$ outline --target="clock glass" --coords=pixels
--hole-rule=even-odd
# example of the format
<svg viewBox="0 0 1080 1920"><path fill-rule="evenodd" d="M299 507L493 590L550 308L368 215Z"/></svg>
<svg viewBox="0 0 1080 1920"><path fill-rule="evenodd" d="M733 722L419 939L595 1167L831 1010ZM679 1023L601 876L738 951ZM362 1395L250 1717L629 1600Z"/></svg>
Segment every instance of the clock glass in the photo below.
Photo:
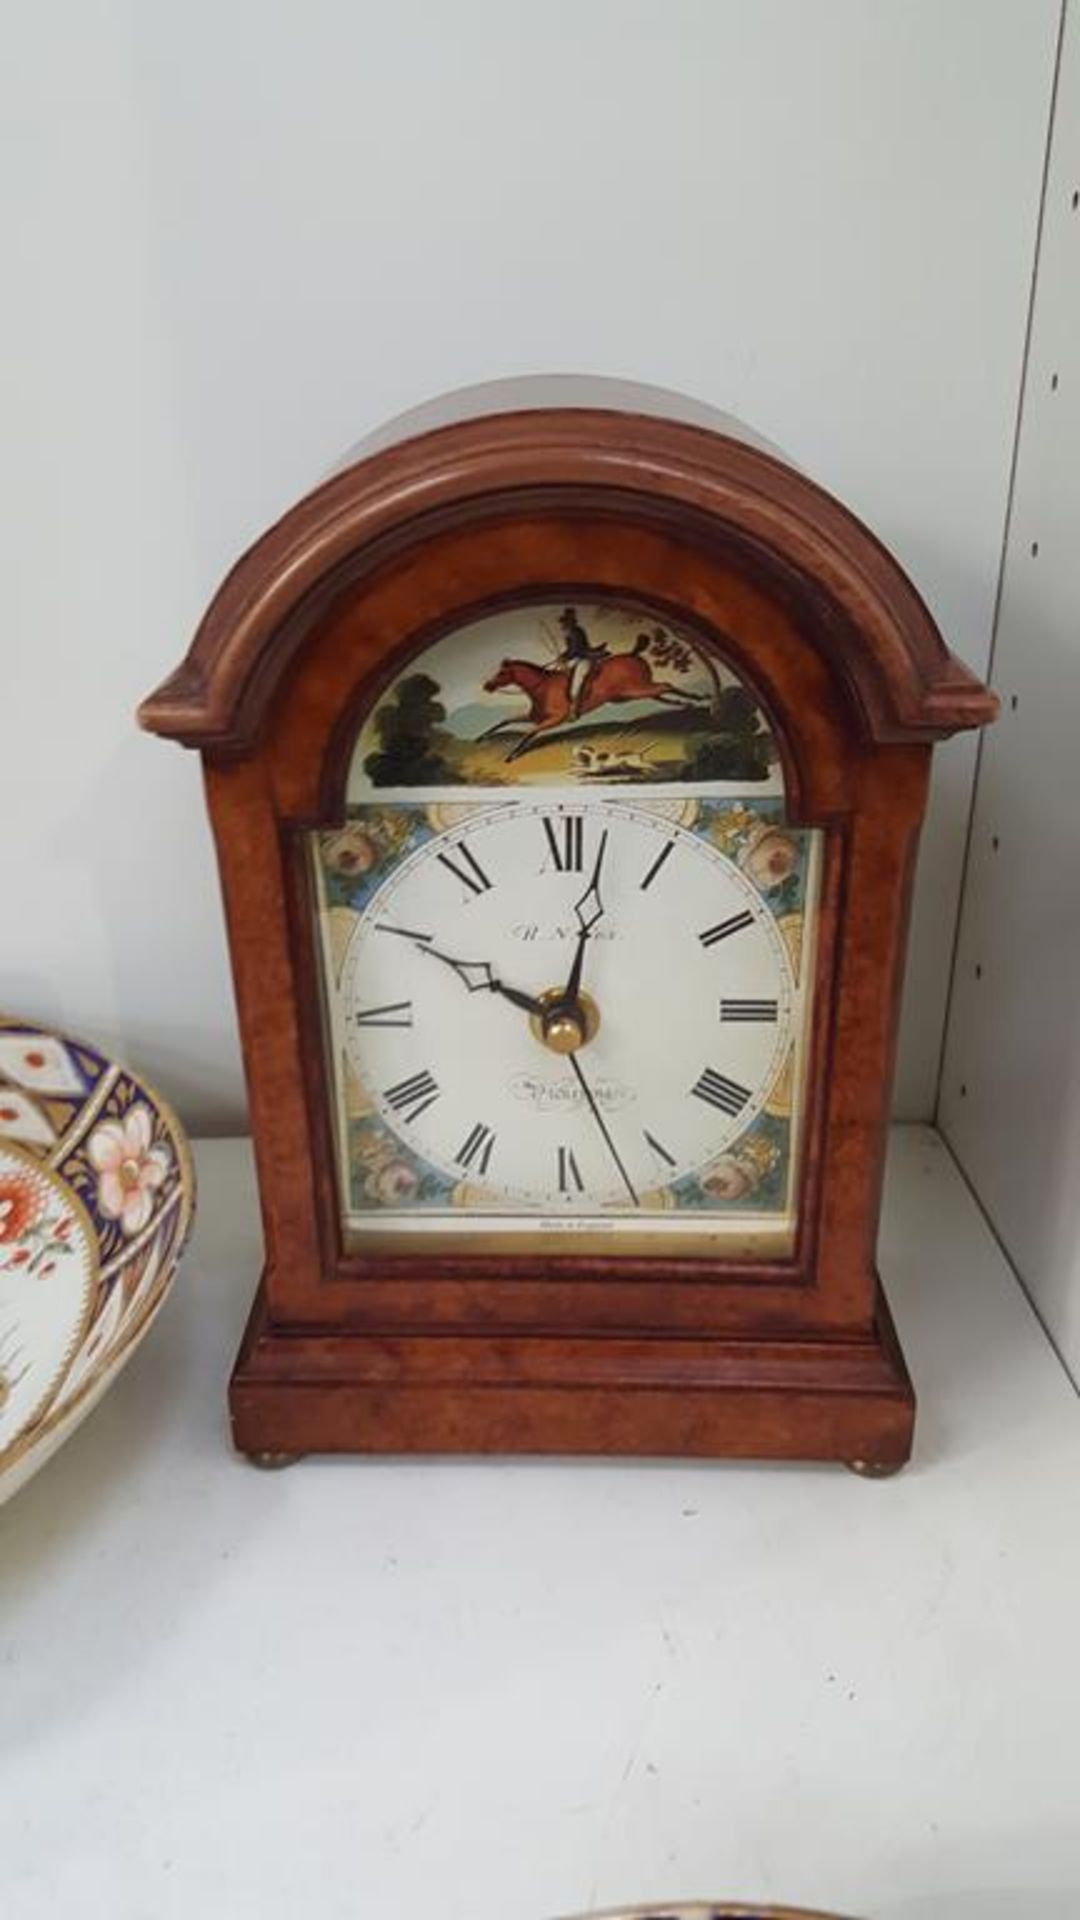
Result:
<svg viewBox="0 0 1080 1920"><path fill-rule="evenodd" d="M432 1244L431 1235L511 1247L538 1233L574 1236L575 1244L766 1259L792 1252L807 1088L820 833L789 824L779 750L759 701L703 637L624 604L517 605L446 633L403 668L356 728L341 823L306 833L343 1239L346 1246Z"/></svg>

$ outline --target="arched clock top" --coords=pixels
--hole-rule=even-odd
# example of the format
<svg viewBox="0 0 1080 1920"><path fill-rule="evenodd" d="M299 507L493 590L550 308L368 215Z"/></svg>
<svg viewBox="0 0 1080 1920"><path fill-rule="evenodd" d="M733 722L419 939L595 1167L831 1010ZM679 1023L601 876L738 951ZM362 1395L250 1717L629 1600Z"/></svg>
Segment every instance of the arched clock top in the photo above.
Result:
<svg viewBox="0 0 1080 1920"><path fill-rule="evenodd" d="M261 739L285 674L302 669L305 646L334 606L384 569L454 533L533 519L649 530L714 557L773 596L822 659L850 712L853 734L872 743L928 742L994 718L997 700L948 649L923 602L899 565L853 514L803 475L762 448L699 427L640 415L588 409L551 409L489 416L429 432L352 465L305 498L252 547L224 581L180 666L139 709L143 727L216 756L243 753ZM539 573L519 583L528 590L550 581L538 557Z"/></svg>

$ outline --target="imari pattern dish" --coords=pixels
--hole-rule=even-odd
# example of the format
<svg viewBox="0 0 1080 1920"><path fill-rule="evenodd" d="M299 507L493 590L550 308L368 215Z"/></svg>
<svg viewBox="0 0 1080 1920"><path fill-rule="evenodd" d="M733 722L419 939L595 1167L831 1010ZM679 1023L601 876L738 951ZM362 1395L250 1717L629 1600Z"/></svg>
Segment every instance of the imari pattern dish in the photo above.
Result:
<svg viewBox="0 0 1080 1920"><path fill-rule="evenodd" d="M0 1015L0 1504L21 1487L91 1410L146 1333L165 1298L191 1225L195 1181L186 1139L172 1111L141 1080L88 1045Z"/></svg>

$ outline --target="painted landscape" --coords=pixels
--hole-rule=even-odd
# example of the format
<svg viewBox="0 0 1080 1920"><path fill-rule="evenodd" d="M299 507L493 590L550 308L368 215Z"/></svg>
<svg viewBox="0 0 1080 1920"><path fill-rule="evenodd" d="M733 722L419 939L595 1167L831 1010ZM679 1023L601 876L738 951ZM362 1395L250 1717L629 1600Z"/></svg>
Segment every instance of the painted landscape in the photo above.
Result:
<svg viewBox="0 0 1080 1920"><path fill-rule="evenodd" d="M397 678L361 727L349 774L348 801L354 804L378 791L469 785L504 786L711 782L781 791L776 745L757 700L702 643L633 610L568 605L519 608L490 616L437 641Z"/></svg>

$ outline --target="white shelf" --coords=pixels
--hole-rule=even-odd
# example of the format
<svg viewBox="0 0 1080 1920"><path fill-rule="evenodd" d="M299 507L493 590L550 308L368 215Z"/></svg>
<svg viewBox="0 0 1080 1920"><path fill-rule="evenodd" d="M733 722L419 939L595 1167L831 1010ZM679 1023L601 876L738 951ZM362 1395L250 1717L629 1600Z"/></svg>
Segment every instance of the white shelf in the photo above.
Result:
<svg viewBox="0 0 1080 1920"><path fill-rule="evenodd" d="M675 1894L786 1900L890 1920L1075 1920L1080 1911L1080 1660L1076 1659L1080 1598L1080 1404L936 1135L913 1128L894 1137L881 1266L921 1399L916 1460L896 1481L863 1483L839 1469L655 1463L307 1461L282 1475L260 1475L228 1452L224 1385L259 1269L258 1226L248 1152L238 1141L202 1145L199 1230L164 1318L106 1402L58 1458L0 1516L0 1901L12 1920L194 1920L521 1920Z"/></svg>

